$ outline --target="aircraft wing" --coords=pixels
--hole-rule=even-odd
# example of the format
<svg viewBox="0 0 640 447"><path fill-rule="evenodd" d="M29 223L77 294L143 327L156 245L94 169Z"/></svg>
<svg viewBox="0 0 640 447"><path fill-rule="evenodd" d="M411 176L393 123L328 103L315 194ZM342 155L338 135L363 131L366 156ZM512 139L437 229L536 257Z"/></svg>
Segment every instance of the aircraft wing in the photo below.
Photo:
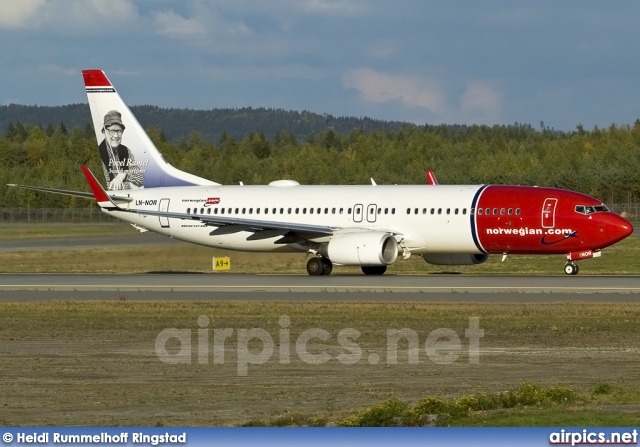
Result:
<svg viewBox="0 0 640 447"><path fill-rule="evenodd" d="M251 219L213 215L206 215L168 212L145 210L128 210L139 214L178 219L199 221L205 224L219 227L237 227L237 231L252 231L256 232L264 230L278 230L289 231L297 233L311 233L317 235L333 235L336 229L328 226L292 223L276 221ZM228 230L233 230L233 228L229 228ZM224 231L218 232L223 233Z"/></svg>

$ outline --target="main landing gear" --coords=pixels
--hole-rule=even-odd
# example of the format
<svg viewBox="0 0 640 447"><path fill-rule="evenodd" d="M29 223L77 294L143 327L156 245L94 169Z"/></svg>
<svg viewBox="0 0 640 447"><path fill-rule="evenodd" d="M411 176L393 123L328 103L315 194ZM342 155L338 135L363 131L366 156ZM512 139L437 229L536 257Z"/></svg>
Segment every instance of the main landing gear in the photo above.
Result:
<svg viewBox="0 0 640 447"><path fill-rule="evenodd" d="M308 274L313 276L330 275L333 266L332 263L328 258L317 256L311 256L307 262L307 270ZM384 265L380 266L361 266L362 272L366 275L381 275L385 273L387 266Z"/></svg>
<svg viewBox="0 0 640 447"><path fill-rule="evenodd" d="M307 262L307 270L308 274L314 276L329 275L332 270L332 265L331 261L327 258L314 256L310 258Z"/></svg>
<svg viewBox="0 0 640 447"><path fill-rule="evenodd" d="M573 261L569 261L564 265L564 270L565 274L570 275L577 275L579 271L579 266Z"/></svg>

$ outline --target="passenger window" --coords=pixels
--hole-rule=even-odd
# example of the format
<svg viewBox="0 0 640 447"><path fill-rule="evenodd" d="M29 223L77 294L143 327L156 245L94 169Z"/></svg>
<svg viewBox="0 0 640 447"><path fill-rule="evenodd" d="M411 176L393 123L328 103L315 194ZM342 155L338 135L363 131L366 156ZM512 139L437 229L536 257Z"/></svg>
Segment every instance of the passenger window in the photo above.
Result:
<svg viewBox="0 0 640 447"><path fill-rule="evenodd" d="M335 214L336 212L336 208L332 208L332 214Z"/></svg>
<svg viewBox="0 0 640 447"><path fill-rule="evenodd" d="M477 215L482 215L482 210L483 212L482 208L479 208L477 211ZM472 210L472 215L473 213L473 208Z"/></svg>
<svg viewBox="0 0 640 447"><path fill-rule="evenodd" d="M438 215L441 215L442 213L442 208L439 208L438 211Z"/></svg>
<svg viewBox="0 0 640 447"><path fill-rule="evenodd" d="M307 210L306 208L303 208L303 214L306 214Z"/></svg>
<svg viewBox="0 0 640 447"><path fill-rule="evenodd" d="M249 214L252 214L253 212L253 208L250 208L249 210Z"/></svg>
<svg viewBox="0 0 640 447"><path fill-rule="evenodd" d="M427 209L425 208L423 208L422 213L425 214L427 213Z"/></svg>
<svg viewBox="0 0 640 447"><path fill-rule="evenodd" d="M510 208L508 210L508 215L512 215L513 214L513 210L514 209Z"/></svg>
<svg viewBox="0 0 640 447"><path fill-rule="evenodd" d="M498 209L496 208L493 209L493 214L496 215L498 214Z"/></svg>
<svg viewBox="0 0 640 447"><path fill-rule="evenodd" d="M284 209L282 208L280 208L280 214L284 214Z"/></svg>
<svg viewBox="0 0 640 447"><path fill-rule="evenodd" d="M200 214L204 214L204 208L201 208L200 210Z"/></svg>
<svg viewBox="0 0 640 447"><path fill-rule="evenodd" d="M325 208L324 210L324 214L328 214L328 208Z"/></svg>
<svg viewBox="0 0 640 447"><path fill-rule="evenodd" d="M450 215L451 209L449 208L447 208L446 213L448 215Z"/></svg>
<svg viewBox="0 0 640 447"><path fill-rule="evenodd" d="M414 214L418 214L418 210L419 212L418 208L415 208L414 213Z"/></svg>
<svg viewBox="0 0 640 447"><path fill-rule="evenodd" d="M190 213L191 209L189 208L188 208L186 213L189 214L191 214L191 211Z"/></svg>
<svg viewBox="0 0 640 447"><path fill-rule="evenodd" d="M411 208L407 208L407 215L409 215L411 210L409 209Z"/></svg>
<svg viewBox="0 0 640 447"><path fill-rule="evenodd" d="M395 208L392 208L391 213L391 214L395 214Z"/></svg>
<svg viewBox="0 0 640 447"><path fill-rule="evenodd" d="M209 214L210 216L211 212L211 208L208 208L207 210L207 214Z"/></svg>
<svg viewBox="0 0 640 447"><path fill-rule="evenodd" d="M462 213L464 215L466 215L467 211L467 209L465 208L463 208Z"/></svg>
<svg viewBox="0 0 640 447"><path fill-rule="evenodd" d="M435 209L433 208L430 209L430 214L433 215L434 215L435 211Z"/></svg>
<svg viewBox="0 0 640 447"><path fill-rule="evenodd" d="M351 215L352 211L351 207L350 209L349 207L348 210L347 214ZM341 210L342 212L342 209Z"/></svg>
<svg viewBox="0 0 640 447"><path fill-rule="evenodd" d="M295 214L299 214L299 208L296 208L295 210Z"/></svg>
<svg viewBox="0 0 640 447"><path fill-rule="evenodd" d="M384 212L385 215L388 214L388 208L386 208L385 207Z"/></svg>
<svg viewBox="0 0 640 447"><path fill-rule="evenodd" d="M220 214L225 214L225 209L223 208L220 209Z"/></svg>
<svg viewBox="0 0 640 447"><path fill-rule="evenodd" d="M239 214L239 208L235 208L235 214Z"/></svg>
<svg viewBox="0 0 640 447"><path fill-rule="evenodd" d="M340 208L339 213L339 214L343 214L343 208Z"/></svg>
<svg viewBox="0 0 640 447"><path fill-rule="evenodd" d="M312 208L310 208L309 211L310 214L313 214L314 213L314 209Z"/></svg>
<svg viewBox="0 0 640 447"><path fill-rule="evenodd" d="M287 214L291 214L292 210L292 208L288 208L287 210Z"/></svg>
<svg viewBox="0 0 640 447"><path fill-rule="evenodd" d="M506 214L505 213L505 208L501 208L500 213L502 215Z"/></svg>
<svg viewBox="0 0 640 447"><path fill-rule="evenodd" d="M242 210L242 214L246 214L246 208L243 208Z"/></svg>
<svg viewBox="0 0 640 447"><path fill-rule="evenodd" d="M517 208L516 211L516 215L520 215L520 208Z"/></svg>

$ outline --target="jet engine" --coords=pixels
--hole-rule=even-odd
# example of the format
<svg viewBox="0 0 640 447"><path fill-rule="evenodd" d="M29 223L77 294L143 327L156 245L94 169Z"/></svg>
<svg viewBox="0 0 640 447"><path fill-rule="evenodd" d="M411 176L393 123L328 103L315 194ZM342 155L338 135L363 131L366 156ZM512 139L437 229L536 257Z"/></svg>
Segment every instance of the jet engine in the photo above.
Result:
<svg viewBox="0 0 640 447"><path fill-rule="evenodd" d="M367 231L365 232L351 233L335 236L327 243L321 245L319 249L319 254L330 259L332 263L344 265L373 266L389 265L396 261L398 253L398 244L395 238L388 233L380 232Z"/></svg>
<svg viewBox="0 0 640 447"><path fill-rule="evenodd" d="M486 254L453 253L439 253L437 254L423 254L422 257L427 263L435 265L472 265L484 263L490 255Z"/></svg>

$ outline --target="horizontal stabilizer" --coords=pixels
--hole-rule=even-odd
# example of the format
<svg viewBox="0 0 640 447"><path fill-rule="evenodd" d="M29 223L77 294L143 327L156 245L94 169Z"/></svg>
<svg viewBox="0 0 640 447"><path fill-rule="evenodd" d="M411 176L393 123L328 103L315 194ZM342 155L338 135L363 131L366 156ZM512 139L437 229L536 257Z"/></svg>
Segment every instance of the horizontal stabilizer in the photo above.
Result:
<svg viewBox="0 0 640 447"><path fill-rule="evenodd" d="M88 199L95 199L94 193L88 192L67 190L51 188L31 186L22 185L14 184L7 184L7 186L15 187L43 192L65 195L83 198ZM115 202L131 202L133 199L129 197L117 196L110 196L111 200Z"/></svg>

